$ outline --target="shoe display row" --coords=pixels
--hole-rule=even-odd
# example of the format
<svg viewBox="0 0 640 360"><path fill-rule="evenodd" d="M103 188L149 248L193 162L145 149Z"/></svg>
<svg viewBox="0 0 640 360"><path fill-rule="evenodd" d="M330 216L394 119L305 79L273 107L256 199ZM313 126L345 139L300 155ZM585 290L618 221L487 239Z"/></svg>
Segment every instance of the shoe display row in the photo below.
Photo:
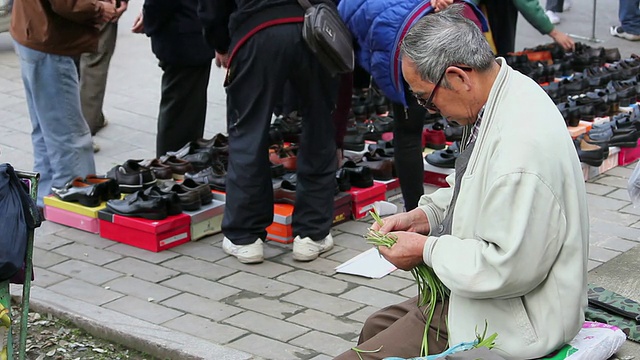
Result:
<svg viewBox="0 0 640 360"><path fill-rule="evenodd" d="M68 182L63 188L52 188L53 194L62 201L71 202L77 202L84 206L91 207L99 206L102 201L106 201L112 199L119 199L121 195L118 185L113 179L92 174L85 177L77 177Z"/></svg>
<svg viewBox="0 0 640 360"><path fill-rule="evenodd" d="M445 149L438 150L426 155L425 158L426 162L434 166L442 168L455 168L455 162L459 155L459 142L456 141L450 145Z"/></svg>

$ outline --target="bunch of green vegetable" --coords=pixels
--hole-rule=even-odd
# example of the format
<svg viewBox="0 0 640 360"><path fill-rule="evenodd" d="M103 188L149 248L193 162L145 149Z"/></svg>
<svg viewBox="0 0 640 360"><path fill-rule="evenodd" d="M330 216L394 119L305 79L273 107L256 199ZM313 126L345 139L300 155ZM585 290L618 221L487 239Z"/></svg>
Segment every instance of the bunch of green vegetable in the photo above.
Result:
<svg viewBox="0 0 640 360"><path fill-rule="evenodd" d="M419 306L426 306L425 313L427 319L422 342L421 352L422 356L428 355L428 331L434 315L437 301L444 301L449 294L449 290L438 278L432 268L423 263L419 264L411 272L418 286ZM392 234L384 234L371 228L365 236L367 242L377 247L382 246L390 248L396 243L397 237ZM374 209L370 214L380 227L383 225L383 221Z"/></svg>

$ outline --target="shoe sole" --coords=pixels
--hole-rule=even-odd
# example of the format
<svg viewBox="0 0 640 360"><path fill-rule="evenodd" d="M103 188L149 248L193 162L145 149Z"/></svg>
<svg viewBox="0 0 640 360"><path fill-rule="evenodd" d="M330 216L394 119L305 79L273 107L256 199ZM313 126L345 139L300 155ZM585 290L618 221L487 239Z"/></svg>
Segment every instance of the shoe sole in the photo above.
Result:
<svg viewBox="0 0 640 360"><path fill-rule="evenodd" d="M108 207L108 210L114 213L122 216L131 217L137 217L146 219L151 220L162 220L166 218L167 218L167 213L126 213L120 212L112 208Z"/></svg>
<svg viewBox="0 0 640 360"><path fill-rule="evenodd" d="M227 255L235 257L240 263L247 264L252 264L261 263L264 261L264 257L262 256L248 257L241 257L229 251L225 248L223 246L223 250Z"/></svg>

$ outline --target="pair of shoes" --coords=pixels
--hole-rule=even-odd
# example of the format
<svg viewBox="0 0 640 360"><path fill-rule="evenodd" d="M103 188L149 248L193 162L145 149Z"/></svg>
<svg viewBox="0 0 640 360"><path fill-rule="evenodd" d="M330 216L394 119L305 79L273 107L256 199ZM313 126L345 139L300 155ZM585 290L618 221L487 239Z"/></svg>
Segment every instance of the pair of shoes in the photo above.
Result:
<svg viewBox="0 0 640 360"><path fill-rule="evenodd" d="M207 184L212 189L221 191L225 191L226 187L226 171L223 164L217 160L211 165L198 172L187 172L184 177L186 182L187 179L191 179L198 183Z"/></svg>
<svg viewBox="0 0 640 360"><path fill-rule="evenodd" d="M101 149L101 147L95 142L96 141L92 139L92 148L94 153L96 153L100 151Z"/></svg>
<svg viewBox="0 0 640 360"><path fill-rule="evenodd" d="M62 188L52 188L53 194L61 200L67 202L77 202L84 206L93 207L98 206L102 200L116 199L120 197L120 191L115 180L108 178L102 178L95 175L89 175L85 178L77 177L70 181Z"/></svg>
<svg viewBox="0 0 640 360"><path fill-rule="evenodd" d="M358 166L353 160L348 160L344 162L341 168L337 170L336 178L348 176L348 181L351 186L362 188L367 188L373 186L373 176L372 172L370 168L366 166ZM338 174L343 171L346 174Z"/></svg>
<svg viewBox="0 0 640 360"><path fill-rule="evenodd" d="M236 245L232 243L230 239L225 236L223 240L222 247L225 253L229 255L233 256L237 258L239 262L247 264L252 264L259 263L263 262L264 258L263 249L263 242L259 237L255 242L251 244L245 245Z"/></svg>
<svg viewBox="0 0 640 360"><path fill-rule="evenodd" d="M308 237L295 236L293 244L293 259L297 261L311 261L318 258L319 254L323 253L332 249L334 245L334 241L330 233L321 240L315 241Z"/></svg>
<svg viewBox="0 0 640 360"><path fill-rule="evenodd" d="M175 193L168 194L163 192L155 186L143 191L138 191L128 195L123 200L111 200L107 201L107 209L116 214L129 217L139 217L151 220L161 220L166 218L170 213L173 214L181 212L180 202Z"/></svg>
<svg viewBox="0 0 640 360"><path fill-rule="evenodd" d="M164 155L159 160L161 166L167 166L170 168L173 180L183 180L186 173L194 171L194 166L188 161L177 157L173 155Z"/></svg>
<svg viewBox="0 0 640 360"><path fill-rule="evenodd" d="M561 19L559 15L559 13L554 12L550 10L546 10L545 14L549 19L551 23L555 25L560 23Z"/></svg>
<svg viewBox="0 0 640 360"><path fill-rule="evenodd" d="M459 155L459 144L456 142L450 146L446 149L436 151L425 156L425 160L430 164L437 167L446 168L455 168L455 162Z"/></svg>
<svg viewBox="0 0 640 360"><path fill-rule="evenodd" d="M610 34L613 36L619 37L627 40L634 41L639 41L640 39L640 35L633 34L625 32L622 28L621 26L614 26L610 27Z"/></svg>
<svg viewBox="0 0 640 360"><path fill-rule="evenodd" d="M139 164L143 160L133 160L129 159L124 164L115 166L107 172L107 177L115 180L118 184L121 191L127 193L133 193L139 190L143 190L156 184L157 182L156 178L152 170Z"/></svg>

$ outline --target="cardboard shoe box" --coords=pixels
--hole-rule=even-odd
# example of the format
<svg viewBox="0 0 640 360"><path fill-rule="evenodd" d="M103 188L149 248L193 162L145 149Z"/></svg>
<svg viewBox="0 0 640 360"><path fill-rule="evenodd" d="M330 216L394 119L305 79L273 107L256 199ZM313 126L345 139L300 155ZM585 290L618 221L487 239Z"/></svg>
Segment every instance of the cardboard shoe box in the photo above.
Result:
<svg viewBox="0 0 640 360"><path fill-rule="evenodd" d="M396 195L401 194L400 183L399 179L397 178L393 178L393 179L385 181L374 180L374 182L378 182L384 184L386 188L386 198L389 198Z"/></svg>
<svg viewBox="0 0 640 360"><path fill-rule="evenodd" d="M99 227L98 212L106 207L106 202L102 202L98 207L87 207L75 202L70 202L62 201L54 195L50 195L43 198L44 206L45 218L49 221L93 233L99 233Z"/></svg>
<svg viewBox="0 0 640 360"><path fill-rule="evenodd" d="M224 210L225 203L214 199L211 203L203 206L199 210L193 211L183 211L183 213L188 215L191 217L190 224L190 232L192 241L198 240L204 237L216 234L221 232L221 226Z"/></svg>
<svg viewBox="0 0 640 360"><path fill-rule="evenodd" d="M449 185L446 181L446 177L454 172L455 170L451 168L442 168L434 166L430 164L423 159L424 171L424 183L432 185L439 187L449 187Z"/></svg>
<svg viewBox="0 0 640 360"><path fill-rule="evenodd" d="M133 246L150 251L157 252L171 248L190 241L191 240L190 229L191 216L183 213L170 216L162 220L151 220L135 217L128 217L112 213L106 210L102 210L98 212L98 217L100 221L100 233L101 237Z"/></svg>
<svg viewBox="0 0 640 360"><path fill-rule="evenodd" d="M621 148L619 154L618 162L620 166L625 166L631 163L640 158L640 141L639 139L637 146L633 148Z"/></svg>
<svg viewBox="0 0 640 360"><path fill-rule="evenodd" d="M352 195L352 214L355 219L360 219L366 217L369 210L373 209L373 204L377 201L382 201L386 200L386 185L375 181L373 187L363 188L352 187L348 192Z"/></svg>
<svg viewBox="0 0 640 360"><path fill-rule="evenodd" d="M334 205L333 226L343 223L351 219L352 211L352 195L347 192L339 192L334 198Z"/></svg>
<svg viewBox="0 0 640 360"><path fill-rule="evenodd" d="M292 243L294 238L292 228L292 217L294 206L287 204L274 204L274 215L273 222L267 229L267 239L285 244Z"/></svg>

